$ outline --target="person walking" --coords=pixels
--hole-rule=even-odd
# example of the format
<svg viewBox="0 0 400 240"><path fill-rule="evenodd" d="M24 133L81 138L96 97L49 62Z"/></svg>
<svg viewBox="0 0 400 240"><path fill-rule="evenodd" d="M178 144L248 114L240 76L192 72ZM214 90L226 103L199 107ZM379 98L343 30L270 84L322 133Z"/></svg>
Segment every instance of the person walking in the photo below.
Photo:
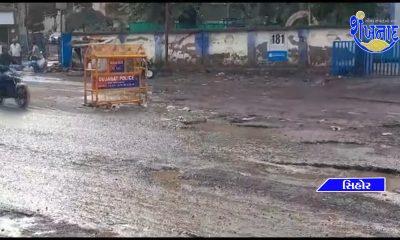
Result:
<svg viewBox="0 0 400 240"><path fill-rule="evenodd" d="M21 57L21 45L16 41L18 40L14 39L13 38L12 43L10 46L10 54L12 57L15 64L21 65L22 60Z"/></svg>

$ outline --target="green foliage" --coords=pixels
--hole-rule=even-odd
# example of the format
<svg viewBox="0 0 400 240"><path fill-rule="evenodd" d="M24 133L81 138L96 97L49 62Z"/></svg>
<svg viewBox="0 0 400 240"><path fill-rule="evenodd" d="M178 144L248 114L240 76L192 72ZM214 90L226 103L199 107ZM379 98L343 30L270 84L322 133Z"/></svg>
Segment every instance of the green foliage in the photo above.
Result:
<svg viewBox="0 0 400 240"><path fill-rule="evenodd" d="M367 2L369 3L349 3L337 2L335 3L311 3L311 11L312 13L320 23L322 25L329 25L346 26L348 25L349 17L354 14L359 10L363 10L368 18L381 17L388 17L386 16L377 16L382 11L381 7L376 4L378 3Z"/></svg>
<svg viewBox="0 0 400 240"><path fill-rule="evenodd" d="M367 17L388 17L386 16L381 16L382 8L376 3L371 2L363 3L340 2L336 3L270 3L266 2L264 3L254 4L242 3L240 4L245 17L250 26L263 25L275 25L283 27L291 15L301 10L311 10L311 15L318 21L320 26L347 26L349 17L357 11L362 9L367 15ZM295 22L294 26L308 26L308 20L304 18Z"/></svg>
<svg viewBox="0 0 400 240"><path fill-rule="evenodd" d="M44 29L43 20L44 22L45 16L54 16L57 14L57 10L55 7L55 3L29 3L28 8L28 12L26 20L26 25L28 29L34 32L40 31Z"/></svg>
<svg viewBox="0 0 400 240"><path fill-rule="evenodd" d="M198 25L211 20L219 21L227 17L228 13L230 17L242 19L248 27L265 26L277 26L284 27L288 19L295 13L302 10L311 10L312 18L312 24L316 20L320 26L341 26L343 27L348 25L348 18L358 10L363 10L369 18L379 17L384 19L382 8L376 3L371 2L363 3L342 2L336 3L323 2L319 3L284 3L280 2L238 3L234 2L230 3L198 3L183 2L181 3L169 3L170 13L170 25L177 21L185 25ZM118 19L126 24L133 22L142 21L158 24L164 24L165 10L164 12L165 3L151 3L141 2L137 3L127 2L122 3L111 3L107 5L107 12L114 19ZM308 26L308 18L304 17L295 21L292 26L296 26L300 27Z"/></svg>
<svg viewBox="0 0 400 240"><path fill-rule="evenodd" d="M200 3L178 3L180 4L175 4L170 7L171 15L171 17L173 21L177 21L181 24L183 24L191 26L196 26L196 25L201 23L200 15L199 10L200 12Z"/></svg>
<svg viewBox="0 0 400 240"><path fill-rule="evenodd" d="M107 5L107 12L114 17L120 19L124 19L128 22L132 22L143 21L161 24L164 22L164 3L146 3L142 2L136 3L130 3L124 2L126 3L111 3Z"/></svg>
<svg viewBox="0 0 400 240"><path fill-rule="evenodd" d="M253 23L255 25L264 25L271 26L269 25L278 26L285 26L286 21L288 20L291 15L300 10L304 10L305 9L303 5L305 5L302 3L261 3L259 7L259 11L258 15L260 20Z"/></svg>
<svg viewBox="0 0 400 240"><path fill-rule="evenodd" d="M101 13L92 9L93 8L88 8L84 7L81 12L73 13L67 15L66 20L67 22L66 27L66 31L71 32L75 30L83 28L86 32L94 32L98 31L102 32L111 30L112 25L112 21Z"/></svg>

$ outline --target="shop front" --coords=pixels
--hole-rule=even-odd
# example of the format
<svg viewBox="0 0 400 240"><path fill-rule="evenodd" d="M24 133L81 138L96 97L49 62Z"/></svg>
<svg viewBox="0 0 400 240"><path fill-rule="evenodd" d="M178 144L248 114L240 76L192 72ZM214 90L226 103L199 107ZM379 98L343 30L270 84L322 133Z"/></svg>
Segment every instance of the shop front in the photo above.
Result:
<svg viewBox="0 0 400 240"><path fill-rule="evenodd" d="M15 22L15 15L13 11L0 11L0 45L4 45L9 46L13 38L17 37L17 34Z"/></svg>

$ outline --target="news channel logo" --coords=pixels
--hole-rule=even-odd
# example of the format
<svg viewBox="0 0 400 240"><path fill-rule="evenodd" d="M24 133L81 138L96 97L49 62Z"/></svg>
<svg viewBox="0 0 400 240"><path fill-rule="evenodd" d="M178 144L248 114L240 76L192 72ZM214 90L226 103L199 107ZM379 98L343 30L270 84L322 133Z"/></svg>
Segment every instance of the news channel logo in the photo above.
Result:
<svg viewBox="0 0 400 240"><path fill-rule="evenodd" d="M372 177L370 178L330 178L325 181L317 190L317 192L386 192L386 177Z"/></svg>
<svg viewBox="0 0 400 240"><path fill-rule="evenodd" d="M365 17L365 13L363 11L358 11L355 15L350 16L350 34L353 38L356 44L363 50L369 53L381 53L387 51L393 47L397 42L399 40L398 33L399 26L392 24L366 24L364 21Z"/></svg>

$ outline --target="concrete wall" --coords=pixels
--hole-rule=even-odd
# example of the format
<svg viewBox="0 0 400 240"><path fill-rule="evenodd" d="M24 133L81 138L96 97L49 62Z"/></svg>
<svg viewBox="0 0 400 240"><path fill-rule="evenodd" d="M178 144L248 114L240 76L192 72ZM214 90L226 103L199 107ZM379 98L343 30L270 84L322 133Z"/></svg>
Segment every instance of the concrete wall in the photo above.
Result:
<svg viewBox="0 0 400 240"><path fill-rule="evenodd" d="M261 32L256 32L255 37L255 59L257 64L269 64L266 60L266 51L276 51L280 50L284 51L288 51L288 63L298 63L298 45L294 43L299 41L298 33L295 31L259 31ZM284 36L283 41L278 44L273 42L273 36L276 35Z"/></svg>
<svg viewBox="0 0 400 240"><path fill-rule="evenodd" d="M154 34L143 34L141 35L128 35L125 37L126 36L118 36L119 43L123 42L129 44L129 43L134 44L139 44L143 45L147 55L151 56L151 58L154 58L155 56L155 47Z"/></svg>
<svg viewBox="0 0 400 240"><path fill-rule="evenodd" d="M331 48L334 40L343 40L347 41L351 40L348 29L301 29L299 30L265 31L247 31L203 32L173 33L169 35L169 61L180 65L185 64L239 65L273 65L274 63L267 60L266 56L268 51L288 51L288 61L280 64L322 66L329 66L331 59ZM111 43L128 43L143 44L147 54L154 62L160 62L164 60L165 48L165 43L164 34L160 33L155 34L149 33L147 34L137 34L119 35L115 34L107 35L87 35L93 39L97 39L101 38ZM73 43L78 43L83 36L74 35L73 38ZM278 35L279 41L276 40Z"/></svg>
<svg viewBox="0 0 400 240"><path fill-rule="evenodd" d="M72 47L78 46L83 43L90 41L91 42L102 42L112 44L119 44L123 43L132 44L142 44L146 52L149 56L154 57L155 53L155 43L153 34L148 34L136 35L138 34L130 35L125 35L112 34L108 35L88 35L72 36Z"/></svg>
<svg viewBox="0 0 400 240"><path fill-rule="evenodd" d="M248 59L247 54L248 56L247 37L247 32L234 32L230 33L209 33L209 49L208 53L209 57L209 63L212 64L235 65L243 65L247 63Z"/></svg>
<svg viewBox="0 0 400 240"><path fill-rule="evenodd" d="M201 54L198 54L196 50L196 42L194 33L187 33L183 34L174 34L169 36L169 47L168 52L170 61L179 64L195 64L200 63ZM163 39L164 41L164 36ZM164 48L163 49L165 52Z"/></svg>
<svg viewBox="0 0 400 240"><path fill-rule="evenodd" d="M344 30L340 29L320 29L318 30L310 31L308 35L308 40L310 60L310 64L314 66L323 66L330 65L332 52L332 45L333 41L350 41L353 39L350 35L349 30L345 29Z"/></svg>

